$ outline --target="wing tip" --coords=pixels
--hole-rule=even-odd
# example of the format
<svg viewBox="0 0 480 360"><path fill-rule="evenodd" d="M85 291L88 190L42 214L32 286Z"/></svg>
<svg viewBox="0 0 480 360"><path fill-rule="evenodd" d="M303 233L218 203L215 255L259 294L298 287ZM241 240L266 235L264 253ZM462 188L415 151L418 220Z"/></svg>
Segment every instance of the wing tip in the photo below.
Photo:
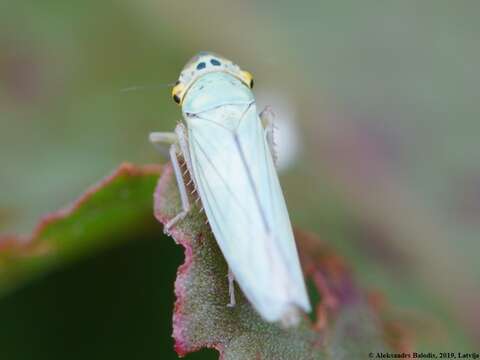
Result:
<svg viewBox="0 0 480 360"><path fill-rule="evenodd" d="M308 300L306 304L305 302L299 303L294 303L288 304L282 312L281 316L277 320L280 324L282 328L292 328L298 326L305 313L309 313L311 310L310 302L309 304Z"/></svg>
<svg viewBox="0 0 480 360"><path fill-rule="evenodd" d="M280 325L284 328L292 328L298 326L302 317L300 309L296 305L292 305L285 311L284 311L279 321L280 321Z"/></svg>

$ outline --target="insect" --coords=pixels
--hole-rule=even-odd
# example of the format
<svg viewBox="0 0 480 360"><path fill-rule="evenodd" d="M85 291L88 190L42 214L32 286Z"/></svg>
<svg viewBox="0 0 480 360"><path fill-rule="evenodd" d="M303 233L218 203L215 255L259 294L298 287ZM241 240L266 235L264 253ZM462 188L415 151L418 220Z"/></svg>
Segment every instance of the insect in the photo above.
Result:
<svg viewBox="0 0 480 360"><path fill-rule="evenodd" d="M229 281L230 307L235 305L233 280L237 282L242 291L261 317L270 322L280 322L285 326L292 326L298 323L301 310L309 312L311 308L307 293L289 217L275 167L275 151L273 139L273 113L267 109L257 116L256 103L252 92L253 78L249 72L241 70L238 65L214 53L200 52L185 65L172 92L173 100L182 107L183 121L178 124L173 133L150 133L150 141L154 144L170 144L169 153L180 193L182 210L164 226L167 232L187 215L191 206L179 159L184 159L195 190L198 194L216 240L229 267Z"/></svg>

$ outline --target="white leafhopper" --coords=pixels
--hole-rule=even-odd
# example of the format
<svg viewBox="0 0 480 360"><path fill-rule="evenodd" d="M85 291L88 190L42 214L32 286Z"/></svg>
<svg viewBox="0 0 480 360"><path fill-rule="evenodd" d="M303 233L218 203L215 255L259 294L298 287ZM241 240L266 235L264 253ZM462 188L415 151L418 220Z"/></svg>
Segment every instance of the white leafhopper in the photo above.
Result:
<svg viewBox="0 0 480 360"><path fill-rule="evenodd" d="M167 232L187 215L191 207L178 158L185 160L189 174L203 207L216 240L229 266L230 306L236 305L232 286L235 280L257 312L268 322L280 322L286 326L296 325L300 318L300 311L309 312L311 308L306 289L287 209L275 168L275 152L273 140L273 120L271 111L266 110L257 116L256 103L252 91L253 79L251 74L242 70L235 64L217 54L202 52L190 60L183 69L172 92L173 100L182 107L183 121L177 125L174 133L150 133L150 139L154 144L171 143L169 153L176 176L183 210L164 226Z"/></svg>

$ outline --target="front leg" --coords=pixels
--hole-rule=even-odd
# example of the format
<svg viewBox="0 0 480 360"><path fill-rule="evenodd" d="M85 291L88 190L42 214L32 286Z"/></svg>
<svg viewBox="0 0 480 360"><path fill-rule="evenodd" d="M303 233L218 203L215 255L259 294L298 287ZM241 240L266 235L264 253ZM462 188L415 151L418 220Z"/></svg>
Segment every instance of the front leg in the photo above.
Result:
<svg viewBox="0 0 480 360"><path fill-rule="evenodd" d="M275 119L275 114L270 106L267 106L259 115L263 125L265 129L265 137L275 164L276 166L278 161L278 156L276 148L275 137L274 138L276 128L274 123Z"/></svg>
<svg viewBox="0 0 480 360"><path fill-rule="evenodd" d="M177 134L174 132L153 132L149 134L149 139L151 143L155 146L159 145L172 144L177 143L178 139Z"/></svg>
<svg viewBox="0 0 480 360"><path fill-rule="evenodd" d="M167 156L168 154L170 144L171 145L178 142L178 138L176 133L172 132L152 132L149 136L149 140L154 146L162 155Z"/></svg>

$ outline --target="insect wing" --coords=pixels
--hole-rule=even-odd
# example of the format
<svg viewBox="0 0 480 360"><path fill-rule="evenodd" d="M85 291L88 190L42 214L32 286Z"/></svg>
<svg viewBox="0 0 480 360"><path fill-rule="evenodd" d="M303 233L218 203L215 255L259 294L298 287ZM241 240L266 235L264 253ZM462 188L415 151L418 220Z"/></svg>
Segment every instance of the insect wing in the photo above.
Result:
<svg viewBox="0 0 480 360"><path fill-rule="evenodd" d="M309 312L310 307L287 210L274 165L265 137L265 132L256 113L255 103L237 105L226 105L188 117L188 138L194 178L206 213L213 232L218 243L236 280L248 299L262 316L269 321L278 321L294 306Z"/></svg>

